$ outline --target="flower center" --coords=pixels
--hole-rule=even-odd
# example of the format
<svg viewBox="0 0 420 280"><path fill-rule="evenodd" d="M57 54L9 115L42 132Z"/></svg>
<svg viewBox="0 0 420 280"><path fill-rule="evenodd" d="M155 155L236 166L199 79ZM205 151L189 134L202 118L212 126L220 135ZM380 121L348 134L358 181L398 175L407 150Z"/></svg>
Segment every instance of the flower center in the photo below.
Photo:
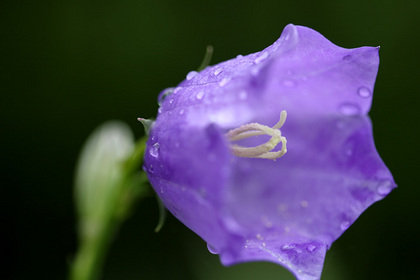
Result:
<svg viewBox="0 0 420 280"><path fill-rule="evenodd" d="M244 139L256 136L265 135L271 136L269 140L263 144L253 147L247 147L236 144L232 144L231 147L232 152L235 156L247 158L260 158L276 160L278 158L282 157L287 151L287 146L286 148L287 140L281 134L280 128L284 125L286 119L287 113L284 109L280 114L280 119L272 128L258 123L249 123L228 131L226 135L231 142L235 142ZM281 150L277 151L271 151L281 142L282 144Z"/></svg>

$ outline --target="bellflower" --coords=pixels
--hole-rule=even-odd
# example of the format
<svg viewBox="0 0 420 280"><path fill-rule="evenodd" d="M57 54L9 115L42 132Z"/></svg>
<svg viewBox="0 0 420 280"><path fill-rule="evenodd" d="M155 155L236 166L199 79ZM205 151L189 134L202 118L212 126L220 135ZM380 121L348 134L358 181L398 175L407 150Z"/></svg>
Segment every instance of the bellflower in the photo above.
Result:
<svg viewBox="0 0 420 280"><path fill-rule="evenodd" d="M253 261L271 261L286 267L300 280L319 279L327 249L357 218L371 204L383 198L396 186L391 174L380 158L374 146L371 123L367 114L371 105L373 90L379 62L378 48L370 47L347 49L336 46L314 30L289 24L275 43L262 51L230 60L197 72L188 72L187 79L174 88L161 92L159 113L150 133L145 156L144 168L153 187L171 213L206 241L211 252L219 255L224 265Z"/></svg>

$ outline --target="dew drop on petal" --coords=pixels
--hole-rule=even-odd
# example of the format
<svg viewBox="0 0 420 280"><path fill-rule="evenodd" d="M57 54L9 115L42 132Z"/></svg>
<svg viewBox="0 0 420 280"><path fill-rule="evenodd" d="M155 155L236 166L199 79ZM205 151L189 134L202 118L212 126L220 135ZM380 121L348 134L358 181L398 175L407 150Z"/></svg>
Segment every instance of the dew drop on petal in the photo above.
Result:
<svg viewBox="0 0 420 280"><path fill-rule="evenodd" d="M159 151L160 147L159 143L155 143L149 150L149 152L152 157L157 158L159 155Z"/></svg>
<svg viewBox="0 0 420 280"><path fill-rule="evenodd" d="M380 182L377 187L377 193L380 195L385 196L391 192L393 186L392 185L391 181L387 180L383 180L385 181Z"/></svg>
<svg viewBox="0 0 420 280"><path fill-rule="evenodd" d="M368 88L363 86L364 87L360 87L358 90L358 94L360 97L367 98L371 96L371 92Z"/></svg>
<svg viewBox="0 0 420 280"><path fill-rule="evenodd" d="M295 249L295 246L293 245L286 244L282 246L281 249L282 250L284 251L289 250Z"/></svg>
<svg viewBox="0 0 420 280"><path fill-rule="evenodd" d="M185 112L184 108L183 110L182 108L179 113L179 115L183 115Z"/></svg>
<svg viewBox="0 0 420 280"><path fill-rule="evenodd" d="M244 58L243 57L243 55L240 54L235 57L238 59Z"/></svg>
<svg viewBox="0 0 420 280"><path fill-rule="evenodd" d="M215 247L209 244L207 244L207 247L210 253L214 254L218 254L219 252Z"/></svg>
<svg viewBox="0 0 420 280"><path fill-rule="evenodd" d="M199 101L200 100L204 97L204 91L201 91L197 93L196 97Z"/></svg>
<svg viewBox="0 0 420 280"><path fill-rule="evenodd" d="M172 87L173 88L168 88L164 90L159 94L158 99L158 105L161 106L162 106L163 103L165 99L169 96L173 94L175 89Z"/></svg>
<svg viewBox="0 0 420 280"><path fill-rule="evenodd" d="M239 94L240 101L241 100L246 100L247 98L247 92L245 91L241 91Z"/></svg>
<svg viewBox="0 0 420 280"><path fill-rule="evenodd" d="M259 68L253 68L251 69L251 73L253 76L257 76L260 70Z"/></svg>
<svg viewBox="0 0 420 280"><path fill-rule="evenodd" d="M339 112L344 115L349 116L351 116L356 115L360 113L360 108L357 104L349 103L342 103L339 107Z"/></svg>
<svg viewBox="0 0 420 280"><path fill-rule="evenodd" d="M316 246L312 244L308 245L306 248L309 252L313 252L316 248Z"/></svg>
<svg viewBox="0 0 420 280"><path fill-rule="evenodd" d="M219 82L219 86L222 87L223 87L231 80L229 78L225 78L223 79Z"/></svg>
<svg viewBox="0 0 420 280"><path fill-rule="evenodd" d="M258 64L263 61L267 59L269 55L268 54L267 52L264 52L260 55L254 60L255 64Z"/></svg>
<svg viewBox="0 0 420 280"><path fill-rule="evenodd" d="M213 74L216 76L220 74L223 70L221 68L217 68L214 72Z"/></svg>
<svg viewBox="0 0 420 280"><path fill-rule="evenodd" d="M352 56L351 55L347 55L343 57L343 60L347 62L349 62L352 58Z"/></svg>
<svg viewBox="0 0 420 280"><path fill-rule="evenodd" d="M197 71L191 71L187 74L186 79L189 80L190 80L195 77L198 73Z"/></svg>
<svg viewBox="0 0 420 280"><path fill-rule="evenodd" d="M340 225L341 230L343 230L343 231L349 228L350 226L350 222L348 221L343 221Z"/></svg>

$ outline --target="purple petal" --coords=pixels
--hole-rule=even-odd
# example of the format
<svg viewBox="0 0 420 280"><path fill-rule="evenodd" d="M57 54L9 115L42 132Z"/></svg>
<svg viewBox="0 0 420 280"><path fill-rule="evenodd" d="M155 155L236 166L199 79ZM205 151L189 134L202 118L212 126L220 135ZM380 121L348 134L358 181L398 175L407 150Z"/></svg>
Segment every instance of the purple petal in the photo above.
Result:
<svg viewBox="0 0 420 280"><path fill-rule="evenodd" d="M223 264L229 265L241 262L265 260L278 263L289 269L300 280L320 278L326 251L331 245L357 218L371 204L387 195L395 186L392 176L376 152L369 119L366 115L369 110L379 61L378 48L345 49L336 46L315 31L304 27L288 25L275 43L261 52L233 59L205 69L199 73L188 74L187 79L161 99L161 108L148 140L144 167L155 190L172 213L207 242L211 251L220 255ZM280 110L287 110L288 118L281 131L288 141L288 153L278 160L239 158L231 154L226 132L246 123L255 122L271 126L278 122ZM248 139L243 143L250 146L259 144L262 140Z"/></svg>

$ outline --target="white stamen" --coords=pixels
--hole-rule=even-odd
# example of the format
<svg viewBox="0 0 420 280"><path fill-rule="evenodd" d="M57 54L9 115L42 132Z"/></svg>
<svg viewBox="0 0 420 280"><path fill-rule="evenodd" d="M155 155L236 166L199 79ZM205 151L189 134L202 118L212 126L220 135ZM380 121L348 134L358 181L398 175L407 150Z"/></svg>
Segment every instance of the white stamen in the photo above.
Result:
<svg viewBox="0 0 420 280"><path fill-rule="evenodd" d="M276 160L278 158L282 157L287 151L286 146L287 142L286 138L281 135L280 128L284 125L287 115L286 111L284 109L280 114L280 118L278 122L271 128L267 126L256 123L252 123L240 126L240 127L229 131L227 134L228 139L233 142L255 136L263 135L267 135L272 137L265 143L254 147L246 147L239 145L235 144L231 145L232 152L235 156L249 158L260 158ZM281 142L282 146L281 150L275 152L271 151Z"/></svg>

